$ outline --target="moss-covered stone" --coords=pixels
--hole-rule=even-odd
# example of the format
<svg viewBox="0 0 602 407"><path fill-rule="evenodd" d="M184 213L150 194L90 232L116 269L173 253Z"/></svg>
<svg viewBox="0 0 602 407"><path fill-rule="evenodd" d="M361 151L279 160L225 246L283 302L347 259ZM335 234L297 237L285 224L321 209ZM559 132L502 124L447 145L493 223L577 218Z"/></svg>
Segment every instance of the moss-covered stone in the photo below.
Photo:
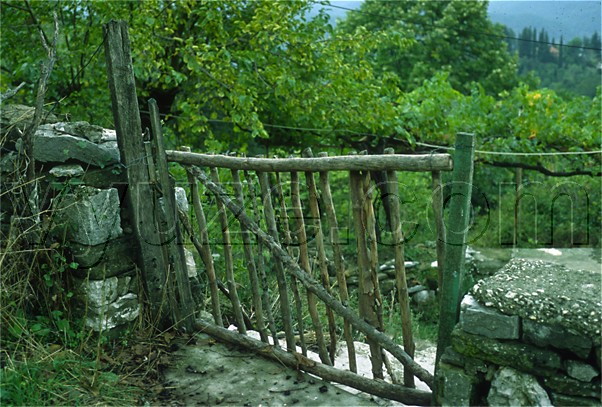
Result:
<svg viewBox="0 0 602 407"><path fill-rule="evenodd" d="M569 396L561 394L552 393L552 402L554 406L561 407L573 407L577 406L598 407L600 406L600 401L594 398L588 398L572 396Z"/></svg>
<svg viewBox="0 0 602 407"><path fill-rule="evenodd" d="M550 376L558 374L561 367L561 360L559 355L551 351L526 344L516 341L502 341L475 335L469 334L460 329L456 328L452 333L452 345L455 351L463 355L481 359L502 366L509 366L525 372L531 373L542 376Z"/></svg>
<svg viewBox="0 0 602 407"><path fill-rule="evenodd" d="M601 390L602 390L599 379L596 383L586 383L564 376L552 376L544 378L544 384L555 392L561 394L572 396L587 397L595 398L599 400L601 399Z"/></svg>
<svg viewBox="0 0 602 407"><path fill-rule="evenodd" d="M469 406L475 404L477 396L477 382L476 378L465 373L463 369L443 363L441 363L438 370L439 380L439 395L438 400L442 406Z"/></svg>

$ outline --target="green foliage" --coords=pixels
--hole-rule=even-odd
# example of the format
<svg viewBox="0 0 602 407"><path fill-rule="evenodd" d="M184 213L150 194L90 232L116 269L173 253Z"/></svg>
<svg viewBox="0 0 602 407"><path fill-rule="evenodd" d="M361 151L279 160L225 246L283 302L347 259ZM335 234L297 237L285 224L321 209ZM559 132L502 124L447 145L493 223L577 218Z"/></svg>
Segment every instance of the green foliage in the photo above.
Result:
<svg viewBox="0 0 602 407"><path fill-rule="evenodd" d="M503 33L503 28L492 24L487 17L488 2L433 1L405 1L385 2L373 0L366 0L356 12L348 13L347 19L338 25L337 29L350 34L363 26L370 32L388 32L391 38L411 38L411 46L401 48L392 41L383 41L375 51L374 64L378 72L394 72L399 78L398 82L403 90L409 91L421 86L423 82L440 72L447 72L451 83L454 88L465 93L470 92L472 82L478 82L490 93L496 94L509 89L517 83L516 72L516 60L507 51L503 41L499 38Z"/></svg>

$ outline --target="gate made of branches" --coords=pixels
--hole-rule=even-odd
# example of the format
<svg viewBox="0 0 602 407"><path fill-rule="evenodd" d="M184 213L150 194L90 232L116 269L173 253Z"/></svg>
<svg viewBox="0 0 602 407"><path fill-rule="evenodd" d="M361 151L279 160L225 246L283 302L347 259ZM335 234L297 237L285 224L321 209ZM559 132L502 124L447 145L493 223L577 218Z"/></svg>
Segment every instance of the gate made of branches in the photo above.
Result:
<svg viewBox="0 0 602 407"><path fill-rule="evenodd" d="M309 148L300 158L254 158L199 154L188 151L165 151L157 104L150 100L152 134L142 135L127 29L124 22L111 22L105 26L107 63L118 144L130 187L126 196L140 250L140 265L151 312L158 320L204 331L216 337L253 350L259 354L316 375L379 396L411 404L425 405L431 403L431 393L414 389L414 375L433 389L434 376L413 360L414 349L404 257L405 240L401 226L398 175L399 171L426 171L432 174L433 200L438 262L443 265L438 357L449 341L449 335L458 318L459 290L468 221L474 140L472 135L458 134L454 165L449 154L397 155L391 149L382 155L362 155L329 157L323 153L314 158ZM384 331L382 313L383 300L378 278L379 258L371 171L385 171L387 176L386 194L380 198L387 200L391 211L390 226L394 257L398 311L401 315L403 346L397 345ZM334 171L345 175L350 205L359 280L356 309L347 289L346 272L350 267L343 258L338 217L329 179ZM211 321L196 317L196 310L184 259L184 234L192 242L203 262L209 289ZM168 173L168 161L180 164L186 170L193 209L190 215L179 210L174 198L174 184ZM362 334L369 345L373 379L358 376L353 336L353 329ZM448 231L444 231L441 171L449 171L454 169ZM403 384L384 382L383 368L391 368L385 350L405 366ZM334 366L339 333L347 346L349 369L345 370ZM246 275L235 271L233 234L242 245ZM308 359L308 333L314 335L320 361ZM216 271L216 259L222 259L226 283L220 280ZM209 236L216 221L221 238L211 242ZM258 332L259 339L253 339L247 332L252 329ZM226 329L226 322L233 322L237 332ZM333 282L328 269L330 262L334 270ZM161 236L159 247L151 243ZM306 325L304 315L309 315L310 323ZM281 329L285 344L279 341ZM272 296L269 282L274 280Z"/></svg>

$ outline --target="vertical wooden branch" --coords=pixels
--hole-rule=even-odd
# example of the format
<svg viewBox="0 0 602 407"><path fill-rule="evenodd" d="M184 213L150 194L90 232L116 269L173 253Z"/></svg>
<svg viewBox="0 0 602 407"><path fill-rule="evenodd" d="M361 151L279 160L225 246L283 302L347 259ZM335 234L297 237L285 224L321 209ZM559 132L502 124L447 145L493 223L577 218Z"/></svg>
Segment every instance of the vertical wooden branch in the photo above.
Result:
<svg viewBox="0 0 602 407"><path fill-rule="evenodd" d="M371 177L370 172L366 172L362 173L363 201L364 207L363 207L366 230L366 238L370 264L370 276L374 290L374 303L373 307L377 317L378 325L374 325L381 330L384 330L382 314L382 300L378 276L379 265L378 250L378 243L376 233L376 219L372 201L374 188L371 187Z"/></svg>
<svg viewBox="0 0 602 407"><path fill-rule="evenodd" d="M285 332L287 347L290 350L295 350L295 341L293 332L289 298L286 280L282 263L280 259L274 259L274 267L279 291L280 299L279 299L282 318ZM277 241L279 241L272 201L272 191L271 191L267 172L260 172L258 176L262 192L264 212L268 233Z"/></svg>
<svg viewBox="0 0 602 407"><path fill-rule="evenodd" d="M246 329L239 297L238 297L234 271L234 266L231 240L228 222L228 214L221 200L217 200L216 205L217 203L218 214L220 222L223 240L223 245L225 261L226 276L229 294L238 331L242 334L246 334ZM211 179L215 184L220 185L219 175L217 168L213 167L210 169Z"/></svg>
<svg viewBox="0 0 602 407"><path fill-rule="evenodd" d="M367 229L367 222L365 208L365 201L364 190L365 178L370 176L367 174L363 175L356 171L350 171L350 186L353 220L357 243L358 257L359 291L359 312L360 316L375 328L379 330L380 322L376 310L375 289L371 271L371 263L370 256L368 252ZM383 373L382 368L383 364L382 357L382 352L377 341L368 339L371 351L371 355L372 371L374 378L383 379Z"/></svg>
<svg viewBox="0 0 602 407"><path fill-rule="evenodd" d="M299 246L299 265L308 275L312 275L307 244L307 237L300 195L299 177L297 172L291 172L291 189L293 212L296 220L297 238ZM323 364L332 365L325 343L322 326L319 316L317 305L317 298L312 292L307 292L307 299L308 309L315 333L319 356Z"/></svg>
<svg viewBox="0 0 602 407"><path fill-rule="evenodd" d="M33 152L34 144L34 135L43 119L42 115L45 97L47 89L47 83L56 60L56 51L59 32L58 18L55 11L53 14L54 24L54 32L52 44L50 46L42 29L40 27L40 32L42 44L47 52L47 60L40 65L40 77L38 82L34 115L30 124L25 131L23 137L25 154L28 160L25 175L27 180L30 185L26 191L26 195L31 216L39 223L40 219L40 211L38 199L38 183L36 179L36 169L35 160Z"/></svg>
<svg viewBox="0 0 602 407"><path fill-rule="evenodd" d="M268 343L268 337L265 325L259 283L255 261L253 256L251 235L247 227L241 223L240 225L241 229L244 253L246 264L248 269L254 308L256 317L256 325L262 341ZM238 170L232 170L232 174L235 197L238 204L244 210L245 206L244 201L242 184L240 180L240 176Z"/></svg>
<svg viewBox="0 0 602 407"><path fill-rule="evenodd" d="M333 248L333 258L339 290L340 299L343 305L348 306L349 297L346 280L343 257L340 242L338 224L329 181L329 176L327 170L320 172L320 189L322 192L322 197L330 229L330 241ZM355 348L352 333L352 326L348 321L344 321L343 332L347 348L349 361L349 369L353 372L357 372L357 364L355 352ZM319 153L320 158L328 155L326 153Z"/></svg>
<svg viewBox="0 0 602 407"><path fill-rule="evenodd" d="M280 173L275 173L276 179L276 185L271 188L276 189L279 197L281 208L280 223L284 233L284 243L290 255L293 256L292 238L290 230L288 214L281 181L280 178ZM294 299L295 313L299 335L299 340L303 355L307 356L307 345L305 339L305 330L303 318L303 306L297 283L297 279L292 275L290 281Z"/></svg>
<svg viewBox="0 0 602 407"><path fill-rule="evenodd" d="M112 21L102 27L106 37L105 50L115 126L122 163L125 167L129 186L126 196L128 207L130 211L136 237L140 247L139 254L144 281L152 315L160 327L164 327L168 324L167 309L162 305L167 266L156 241L157 231L153 214L157 210L154 200L149 199L154 193L150 184L145 150L143 145L141 125L132 64L130 44L126 22L120 21Z"/></svg>
<svg viewBox="0 0 602 407"><path fill-rule="evenodd" d="M513 247L516 248L518 247L519 233L519 221L520 203L522 188L522 168L515 168L515 192L514 215L514 224L513 243Z"/></svg>
<svg viewBox="0 0 602 407"><path fill-rule="evenodd" d="M199 231L201 248L200 254L206 270L207 278L209 283L213 315L215 324L219 326L223 326L223 321L222 317L218 291L217 279L210 247L205 215L201 203L199 193L198 183L195 177L189 169L187 169L187 175L195 214Z"/></svg>
<svg viewBox="0 0 602 407"><path fill-rule="evenodd" d="M443 282L441 290L439 329L436 362L438 363L445 349L451 342L451 333L458 320L461 296L460 289L462 281L465 261L466 239L470 218L470 207L472 187L475 142L473 134L459 133L456 140L452 186L452 192L450 198L450 208L449 219L446 237L446 249Z"/></svg>
<svg viewBox="0 0 602 407"><path fill-rule="evenodd" d="M438 286L441 290L445 261L445 226L443 218L443 188L441 180L441 173L438 171L432 171L432 207L434 216L434 220L436 232L436 247L438 271Z"/></svg>
<svg viewBox="0 0 602 407"><path fill-rule="evenodd" d="M401 317L404 349L409 356L414 357L415 346L413 338L411 320L410 301L408 293L407 280L405 268L404 249L405 244L400 216L399 191L396 171L387 171L387 177L389 184L388 188L389 194L387 198L389 202L391 211L391 227L395 249L395 257L396 285ZM404 374L404 385L407 387L415 387L414 379L410 372L405 371ZM390 148L384 150L386 154L394 154L394 150Z"/></svg>
<svg viewBox="0 0 602 407"><path fill-rule="evenodd" d="M310 211L314 226L315 234L314 238L316 243L318 262L321 280L322 284L330 295L332 292L330 286L328 271L327 261L324 244L323 232L321 222L321 216L318 201L318 194L313 172L306 172L305 174L309 195L309 203ZM333 364L336 352L337 337L336 332L336 325L333 310L327 307L326 311L328 323L330 340L329 349L330 357ZM307 158L313 157L313 153L309 147L303 151L303 156Z"/></svg>
<svg viewBox="0 0 602 407"><path fill-rule="evenodd" d="M268 325L275 345L279 346L277 331L270 303L269 294L269 287L267 279L263 254L263 242L257 239L258 254L257 263L260 281L262 288L262 298L263 308L266 314L268 321ZM254 188L254 181L249 172L245 172L245 179L247 180L249 197L251 199L253 208L253 214L258 225L262 222Z"/></svg>

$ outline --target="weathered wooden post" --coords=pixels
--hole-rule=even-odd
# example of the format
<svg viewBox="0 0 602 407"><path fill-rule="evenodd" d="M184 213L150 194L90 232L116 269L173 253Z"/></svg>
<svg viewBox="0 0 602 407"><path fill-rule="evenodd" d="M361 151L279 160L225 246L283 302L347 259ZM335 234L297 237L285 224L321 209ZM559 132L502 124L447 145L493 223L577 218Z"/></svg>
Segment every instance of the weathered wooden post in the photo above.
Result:
<svg viewBox="0 0 602 407"><path fill-rule="evenodd" d="M169 261L165 258L160 230L157 220L157 192L150 178L147 155L144 145L132 64L130 43L127 26L124 21L112 21L103 26L105 37L105 51L115 127L121 160L126 169L128 184L126 198L134 231L139 247L135 248L139 254L139 266L141 267L147 298L154 323L160 328L164 328L178 321L174 318L170 318L170 311L173 311L174 301L173 278L168 275Z"/></svg>
<svg viewBox="0 0 602 407"><path fill-rule="evenodd" d="M152 133L151 142L154 156L147 158L149 162L154 161L154 165L148 168L150 172L154 167L157 171L156 178L161 196L156 195L155 204L159 210L157 224L160 234L164 257L167 266L169 295L173 297L173 324L191 329L193 324L195 303L193 299L190 284L181 233L177 220L178 209L175 196L174 180L170 177L166 157L162 130L157 102L151 98L148 103L151 116L151 125Z"/></svg>
<svg viewBox="0 0 602 407"><path fill-rule="evenodd" d="M467 231L469 227L474 158L475 138L473 134L457 133L452 180L452 186L448 224L446 231L445 252L445 262L443 270L440 304L440 311L436 363L437 367L444 351L451 343L451 333L458 320L461 295L460 290L465 262L466 242Z"/></svg>

